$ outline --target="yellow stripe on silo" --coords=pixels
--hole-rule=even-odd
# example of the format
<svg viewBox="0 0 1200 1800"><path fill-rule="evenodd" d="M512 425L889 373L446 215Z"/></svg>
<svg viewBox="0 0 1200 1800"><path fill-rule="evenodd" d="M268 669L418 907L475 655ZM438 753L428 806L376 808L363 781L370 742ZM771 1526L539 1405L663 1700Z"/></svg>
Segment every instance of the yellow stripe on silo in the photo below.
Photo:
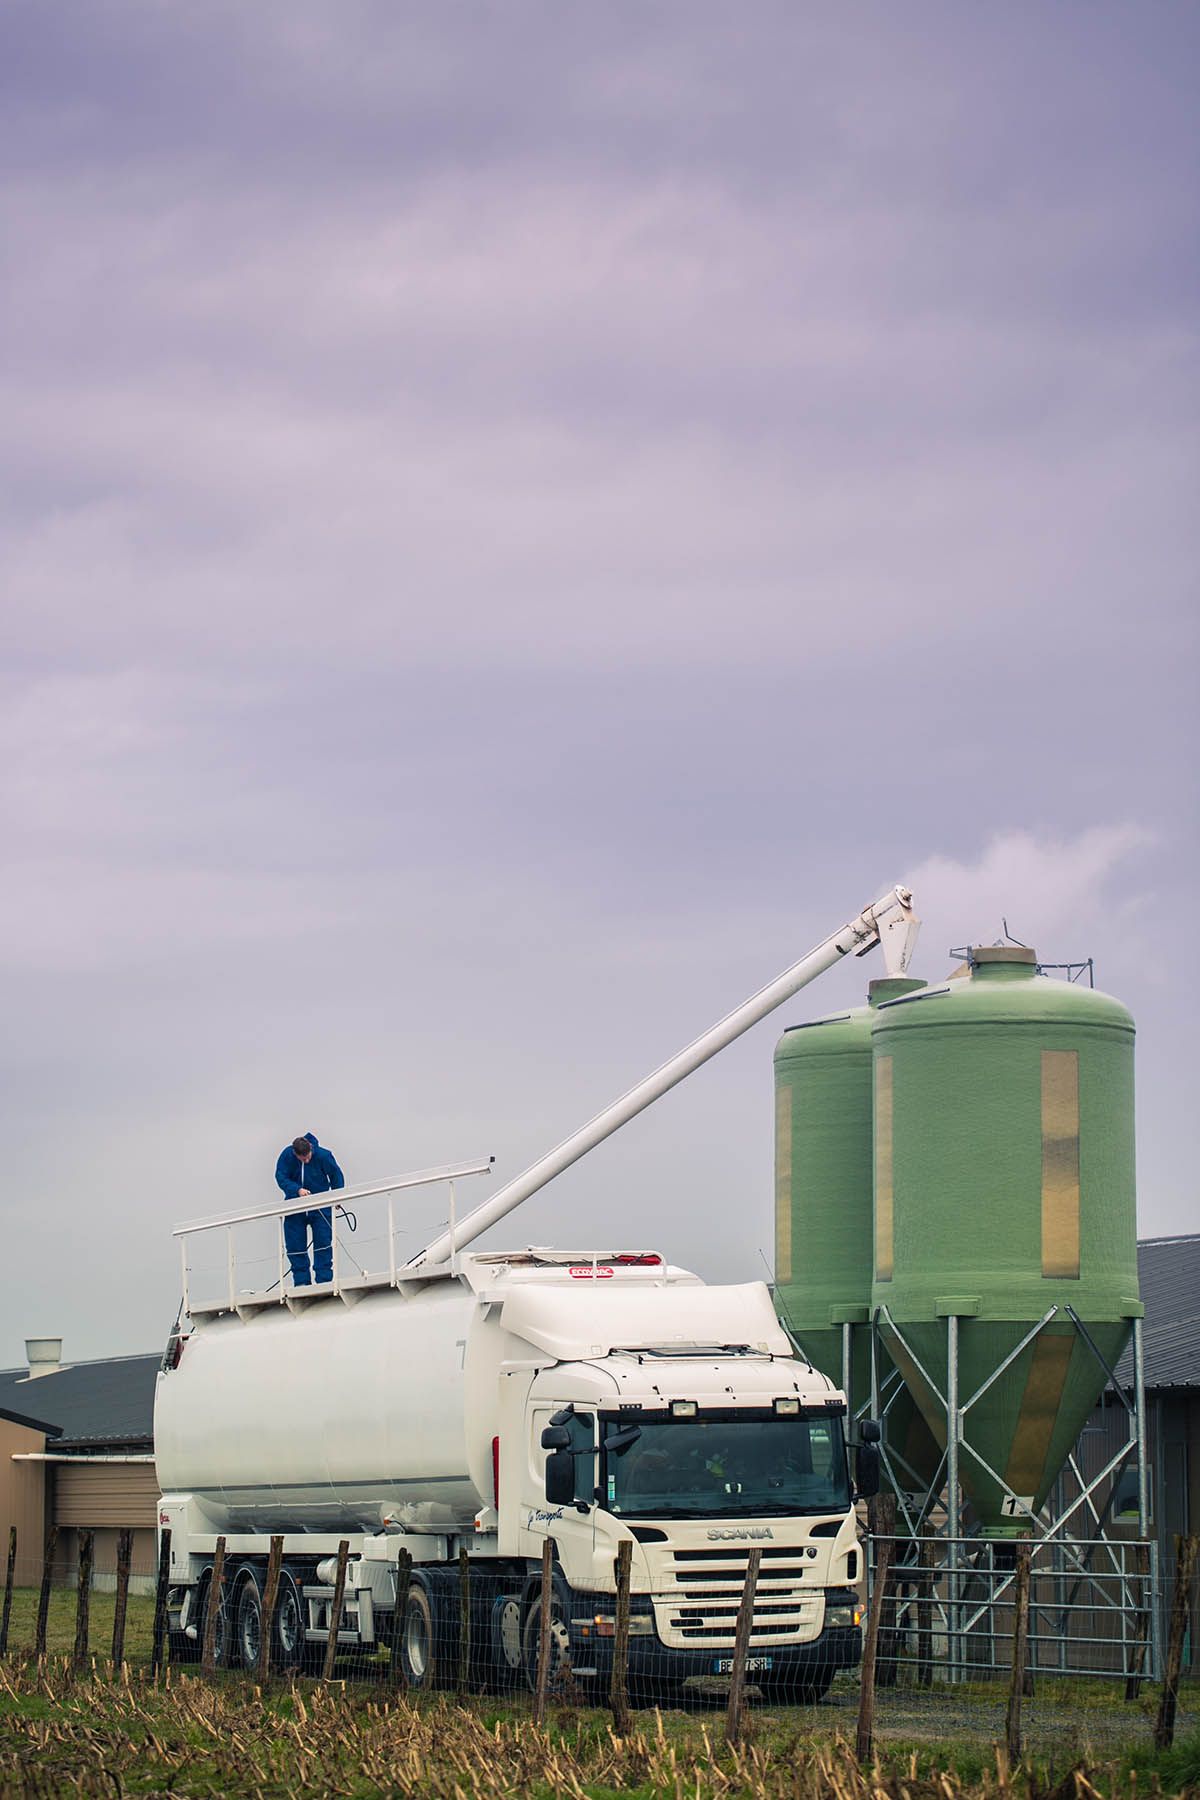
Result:
<svg viewBox="0 0 1200 1800"><path fill-rule="evenodd" d="M1057 1417L1074 1343L1074 1335L1051 1335L1044 1331L1036 1341L1004 1477L1005 1483L1018 1495L1031 1496L1040 1491L1051 1437Z"/></svg>
<svg viewBox="0 0 1200 1800"><path fill-rule="evenodd" d="M1042 1276L1076 1279L1080 1277L1080 1185L1078 1052L1043 1050L1041 1073L1042 1130Z"/></svg>
<svg viewBox="0 0 1200 1800"><path fill-rule="evenodd" d="M778 1283L790 1283L792 1271L792 1088L782 1084L776 1091L776 1251L775 1278Z"/></svg>
<svg viewBox="0 0 1200 1800"><path fill-rule="evenodd" d="M875 1065L875 1278L880 1281L892 1280L894 1272L893 1122L893 1057L889 1055L877 1058Z"/></svg>

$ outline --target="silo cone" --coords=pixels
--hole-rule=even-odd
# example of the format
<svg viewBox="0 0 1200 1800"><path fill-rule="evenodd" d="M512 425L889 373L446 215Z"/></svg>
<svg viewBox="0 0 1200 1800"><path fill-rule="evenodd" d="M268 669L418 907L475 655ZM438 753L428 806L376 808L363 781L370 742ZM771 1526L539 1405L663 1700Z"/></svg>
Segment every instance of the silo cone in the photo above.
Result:
<svg viewBox="0 0 1200 1800"><path fill-rule="evenodd" d="M872 981L869 1005L787 1030L776 1047L776 1309L809 1360L839 1386L843 1384L843 1321L853 1326L849 1401L852 1414L870 1398L869 1330L872 1264L872 1020L879 1001L921 989L921 982L897 978ZM887 1412L888 1442L911 1465L927 1483L940 1456L909 1394L900 1394Z"/></svg>
<svg viewBox="0 0 1200 1800"><path fill-rule="evenodd" d="M971 950L967 977L880 1005L872 1027L875 1081L875 1265L871 1304L889 1311L896 1330L881 1321L882 1334L940 1444L946 1444L946 1409L916 1368L918 1361L946 1395L949 1315L958 1317L958 1402L965 1412L959 1476L986 1531L1025 1530L1023 1506L1039 1509L1106 1382L1105 1372L1064 1310L1070 1306L1111 1368L1115 1365L1139 1316L1134 1179L1133 1020L1111 996L1037 975L1034 952L1013 946ZM1061 1310L973 1406L967 1404L1054 1304Z"/></svg>

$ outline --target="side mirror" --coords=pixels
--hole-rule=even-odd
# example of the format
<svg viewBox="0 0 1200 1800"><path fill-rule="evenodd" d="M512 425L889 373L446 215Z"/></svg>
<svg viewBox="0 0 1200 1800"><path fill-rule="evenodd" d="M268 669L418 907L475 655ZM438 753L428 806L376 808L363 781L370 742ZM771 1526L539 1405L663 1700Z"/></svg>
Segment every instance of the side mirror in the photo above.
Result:
<svg viewBox="0 0 1200 1800"><path fill-rule="evenodd" d="M879 1422L871 1419L864 1419L861 1423L859 1432L860 1442L869 1445L878 1444L881 1440L881 1428Z"/></svg>
<svg viewBox="0 0 1200 1800"><path fill-rule="evenodd" d="M873 1498L879 1493L880 1483L880 1452L874 1444L864 1443L858 1447L856 1457L856 1491L859 1498Z"/></svg>
<svg viewBox="0 0 1200 1800"><path fill-rule="evenodd" d="M543 1449L554 1451L560 1451L567 1450L570 1445L570 1433L565 1425L552 1423L543 1429L540 1442Z"/></svg>
<svg viewBox="0 0 1200 1800"><path fill-rule="evenodd" d="M545 1495L548 1505L561 1506L573 1504L575 1499L575 1462L569 1451L555 1448L547 1458L545 1474Z"/></svg>

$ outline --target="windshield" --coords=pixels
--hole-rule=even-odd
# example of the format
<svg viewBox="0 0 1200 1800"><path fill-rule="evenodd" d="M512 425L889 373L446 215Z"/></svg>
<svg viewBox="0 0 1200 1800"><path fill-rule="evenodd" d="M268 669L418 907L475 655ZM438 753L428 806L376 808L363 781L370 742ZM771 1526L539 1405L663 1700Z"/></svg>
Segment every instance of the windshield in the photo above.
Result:
<svg viewBox="0 0 1200 1800"><path fill-rule="evenodd" d="M834 1415L807 1418L766 1415L720 1419L648 1419L643 1415L636 1419L642 1434L626 1451L605 1455L604 1486L607 1510L626 1517L737 1517L843 1511L850 1505L841 1417ZM612 1426L632 1423L627 1414Z"/></svg>

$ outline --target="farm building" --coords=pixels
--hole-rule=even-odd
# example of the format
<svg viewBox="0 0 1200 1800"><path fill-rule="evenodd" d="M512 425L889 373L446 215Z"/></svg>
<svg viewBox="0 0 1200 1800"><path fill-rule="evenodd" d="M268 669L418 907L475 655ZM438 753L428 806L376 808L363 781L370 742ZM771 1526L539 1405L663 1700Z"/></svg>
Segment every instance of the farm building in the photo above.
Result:
<svg viewBox="0 0 1200 1800"><path fill-rule="evenodd" d="M1175 1561L1175 1537L1200 1529L1200 1234L1141 1240L1138 1246L1139 1284L1145 1311L1143 1331L1150 1536L1158 1543L1159 1566L1164 1578L1164 1608ZM1127 1414L1121 1395L1132 1398L1135 1376L1132 1345L1118 1363L1116 1387L1110 1384L1083 1431L1076 1450L1077 1467L1089 1482L1125 1440ZM1105 1525L1113 1535L1137 1536L1137 1469L1131 1465L1095 1497ZM1077 1491L1066 1476L1068 1494ZM1194 1616L1190 1643L1196 1641Z"/></svg>
<svg viewBox="0 0 1200 1800"><path fill-rule="evenodd" d="M57 1527L56 1570L59 1579L68 1579L77 1564L79 1531L88 1527L95 1532L96 1585L102 1588L115 1580L117 1534L126 1526L134 1531L133 1572L138 1587L153 1584L157 1488L153 1455L153 1409L155 1378L161 1359L159 1353L66 1364L44 1346L57 1346L60 1340L32 1340L30 1366L0 1372L0 1541L7 1542L11 1524L18 1530L17 1583L31 1586L40 1579L46 1538L52 1525Z"/></svg>

